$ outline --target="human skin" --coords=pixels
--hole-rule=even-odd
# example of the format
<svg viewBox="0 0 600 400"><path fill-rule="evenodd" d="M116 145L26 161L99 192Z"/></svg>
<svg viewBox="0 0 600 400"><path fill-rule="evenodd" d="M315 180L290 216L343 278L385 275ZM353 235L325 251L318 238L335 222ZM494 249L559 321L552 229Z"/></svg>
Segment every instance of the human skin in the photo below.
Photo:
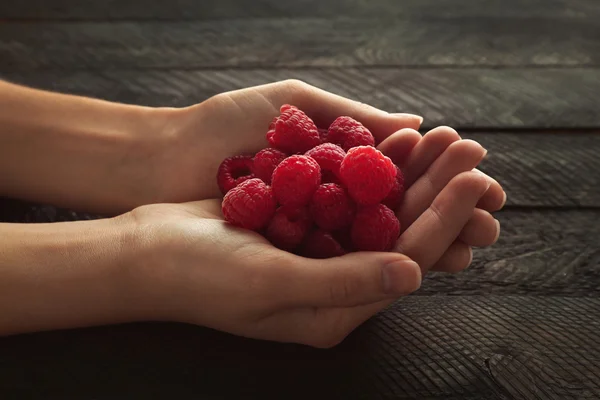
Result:
<svg viewBox="0 0 600 400"><path fill-rule="evenodd" d="M249 337L329 347L341 341L350 331L398 297L415 291L428 270L457 272L471 264L472 246L489 246L499 237L499 225L490 213L503 207L505 195L498 182L475 170L486 151L476 142L461 139L455 131L443 126L421 136L417 131L422 120L417 116L390 114L295 81L287 81L222 94L186 108L150 108L40 91L0 82L0 194L108 215L102 220L33 225L0 224L0 234L7 239L0 244L0 334L6 334L145 320L164 320L194 323ZM233 228L222 220L215 174L221 159L235 154L252 153L266 146L264 135L269 122L283 103L296 104L323 127L340 115L349 115L363 122L374 134L380 149L403 167L409 187L398 215L403 228L394 253L357 253L325 260L311 260L276 249L257 234Z"/></svg>

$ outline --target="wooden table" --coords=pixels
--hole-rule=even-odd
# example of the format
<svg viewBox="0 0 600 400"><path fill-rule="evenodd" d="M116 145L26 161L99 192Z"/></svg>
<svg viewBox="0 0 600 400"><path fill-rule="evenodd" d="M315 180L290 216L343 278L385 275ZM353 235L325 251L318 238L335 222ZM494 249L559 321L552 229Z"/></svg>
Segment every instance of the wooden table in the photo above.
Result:
<svg viewBox="0 0 600 400"><path fill-rule="evenodd" d="M0 399L260 398L471 399L600 399L600 94L600 3L596 0L352 0L158 1L130 0L85 1L67 0L25 0L0 2L0 77L38 87L146 105L180 106L195 103L219 92L286 78L298 78L334 92L395 112L412 112L425 116L425 129L442 124L457 127L463 136L478 140L490 151L481 168L505 185L509 204L498 216L504 233L496 246L476 251L473 266L460 275L430 274L418 293L403 299L362 326L341 345L331 351L245 340L198 327L170 324L137 324L0 338ZM3 221L32 222L80 219L88 217L45 205L26 204L6 199L1 203L0 216Z"/></svg>

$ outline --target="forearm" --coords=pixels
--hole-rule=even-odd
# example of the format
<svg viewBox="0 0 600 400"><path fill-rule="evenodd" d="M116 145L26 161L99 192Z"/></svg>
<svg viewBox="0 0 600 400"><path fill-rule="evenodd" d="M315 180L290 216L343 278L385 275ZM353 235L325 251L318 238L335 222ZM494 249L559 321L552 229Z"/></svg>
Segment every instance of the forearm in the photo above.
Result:
<svg viewBox="0 0 600 400"><path fill-rule="evenodd" d="M0 335L55 329L60 329L132 321L141 317L137 307L143 299L139 299L133 258L134 250L129 239L131 230L124 224L112 219L103 220L48 224L0 224L0 324Z"/></svg>
<svg viewBox="0 0 600 400"><path fill-rule="evenodd" d="M166 110L120 104L82 97L48 92L27 88L0 81L0 195L53 204L59 206L100 213L118 213L152 201L153 161L159 158L161 134L165 133L167 120Z"/></svg>

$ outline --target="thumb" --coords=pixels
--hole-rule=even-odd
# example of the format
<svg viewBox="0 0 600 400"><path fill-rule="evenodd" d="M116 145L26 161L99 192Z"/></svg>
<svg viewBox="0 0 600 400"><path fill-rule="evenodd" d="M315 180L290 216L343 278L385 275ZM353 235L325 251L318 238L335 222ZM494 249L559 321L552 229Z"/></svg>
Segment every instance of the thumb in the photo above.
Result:
<svg viewBox="0 0 600 400"><path fill-rule="evenodd" d="M285 284L280 286L289 305L295 307L349 307L377 302L386 299L399 297L410 293L418 289L421 284L421 270L418 264L401 254L393 253L358 252L323 260L315 260L299 257L287 270Z"/></svg>

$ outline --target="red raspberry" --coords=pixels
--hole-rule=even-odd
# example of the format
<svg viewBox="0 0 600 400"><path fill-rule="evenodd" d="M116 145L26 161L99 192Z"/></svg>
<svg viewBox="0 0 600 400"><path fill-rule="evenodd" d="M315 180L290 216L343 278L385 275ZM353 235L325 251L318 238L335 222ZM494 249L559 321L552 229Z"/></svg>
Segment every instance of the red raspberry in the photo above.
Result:
<svg viewBox="0 0 600 400"><path fill-rule="evenodd" d="M288 105L283 105L280 110L281 115L272 121L267 134L267 139L271 146L284 152L293 154L298 153L303 153L321 143L321 139L317 128L313 121L303 112L294 106Z"/></svg>
<svg viewBox="0 0 600 400"><path fill-rule="evenodd" d="M345 255L346 252L335 238L331 234L321 230L315 230L308 235L304 241L300 253L300 255L311 258L322 259Z"/></svg>
<svg viewBox="0 0 600 400"><path fill-rule="evenodd" d="M256 177L262 180L267 184L271 184L271 180L274 169L287 157L286 154L276 149L270 148L265 148L257 153L254 157L253 162L253 172Z"/></svg>
<svg viewBox="0 0 600 400"><path fill-rule="evenodd" d="M252 171L252 156L235 156L227 158L220 164L217 174L217 182L221 192L225 195L227 192L246 180L254 178Z"/></svg>
<svg viewBox="0 0 600 400"><path fill-rule="evenodd" d="M399 167L395 166L396 168L396 176L394 184L388 195L381 203L385 205L389 208L393 210L397 210L401 203L403 199L405 190L404 185L404 176L402 172Z"/></svg>
<svg viewBox="0 0 600 400"><path fill-rule="evenodd" d="M400 233L400 224L394 212L383 204L378 204L360 209L357 213L351 229L352 242L355 249L359 251L388 251L392 249Z"/></svg>
<svg viewBox="0 0 600 400"><path fill-rule="evenodd" d="M320 185L313 195L310 204L311 215L318 226L323 229L329 231L340 229L349 226L352 222L355 211L355 207L352 201L343 187L336 184L329 183Z"/></svg>
<svg viewBox="0 0 600 400"><path fill-rule="evenodd" d="M275 168L272 178L272 185L274 194L279 203L283 205L300 206L308 204L313 194L319 186L321 178L320 168L317 162L310 157L302 155L295 155L289 157L284 160Z"/></svg>
<svg viewBox="0 0 600 400"><path fill-rule="evenodd" d="M283 250L290 251L294 250L301 243L311 227L311 219L307 207L296 207L282 206L277 211L267 227L265 236L277 247Z"/></svg>
<svg viewBox="0 0 600 400"><path fill-rule="evenodd" d="M339 168L347 153L340 147L331 143L324 143L306 152L305 155L309 156L317 162L321 168L322 178L322 183L337 183L340 181L339 176Z"/></svg>
<svg viewBox="0 0 600 400"><path fill-rule="evenodd" d="M370 146L359 146L349 150L340 167L340 177L346 186L350 195L354 201L361 205L373 205L382 201L390 192L395 183L396 170L395 166L389 158L385 156L378 150Z"/></svg>
<svg viewBox="0 0 600 400"><path fill-rule="evenodd" d="M350 117L342 116L336 119L330 126L328 131L327 140L332 143L340 145L345 151L358 146L374 146L375 142L374 138L370 131L359 122Z"/></svg>
<svg viewBox="0 0 600 400"><path fill-rule="evenodd" d="M229 191L225 196L222 203L222 212L225 220L237 226L252 230L259 230L265 226L271 219L275 213L276 205L275 199L271 188L259 179L255 178L245 181Z"/></svg>

